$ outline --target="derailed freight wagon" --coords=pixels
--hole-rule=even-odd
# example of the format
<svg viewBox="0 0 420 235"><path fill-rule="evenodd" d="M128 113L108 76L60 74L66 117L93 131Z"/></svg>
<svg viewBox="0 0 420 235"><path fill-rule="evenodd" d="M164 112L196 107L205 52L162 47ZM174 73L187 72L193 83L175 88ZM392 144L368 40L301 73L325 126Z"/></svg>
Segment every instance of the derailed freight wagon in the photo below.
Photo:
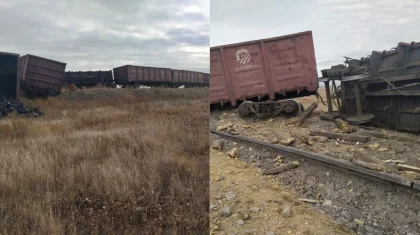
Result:
<svg viewBox="0 0 420 235"><path fill-rule="evenodd" d="M211 104L221 103L219 104L230 103L233 107L240 101L244 101L255 98L259 100L272 100L298 97L315 94L318 88L315 54L311 30L310 31L278 37L259 40L243 42L234 44L212 47L210 53L210 100Z"/></svg>
<svg viewBox="0 0 420 235"><path fill-rule="evenodd" d="M203 73L203 86L205 87L209 87L210 75L209 73Z"/></svg>
<svg viewBox="0 0 420 235"><path fill-rule="evenodd" d="M180 70L172 69L172 73L173 83L174 86L179 86L183 85L187 87L200 87L205 86L204 81L204 76L202 72L197 72L185 70Z"/></svg>
<svg viewBox="0 0 420 235"><path fill-rule="evenodd" d="M19 74L18 70L19 66L19 55L17 54L2 52L0 52L0 96L4 95L9 98L17 99L19 95Z"/></svg>
<svg viewBox="0 0 420 235"><path fill-rule="evenodd" d="M170 68L161 68L140 66L128 65L123 66L119 67L113 69L114 78L114 82L116 85L129 86L134 85L157 86L172 86L172 73Z"/></svg>
<svg viewBox="0 0 420 235"><path fill-rule="evenodd" d="M341 101L340 114L351 122L360 123L364 123L372 121L377 124L392 129L420 133L420 43L406 43L400 42L396 48L388 51L373 51L371 55L366 58L356 59L348 58L346 61L348 65L338 65L322 71L323 77L327 84L331 80L341 80L341 85L336 91L338 99Z"/></svg>
<svg viewBox="0 0 420 235"><path fill-rule="evenodd" d="M61 93L61 89L64 82L64 75L66 63L61 62L37 56L28 54L20 58L19 72L20 80L20 84L21 88L29 92L39 95L47 95L52 96L57 95Z"/></svg>
<svg viewBox="0 0 420 235"><path fill-rule="evenodd" d="M72 84L78 87L90 87L101 84L102 85L109 86L113 86L113 77L112 70L108 70L110 71L67 71L65 72L64 83L66 85L72 85Z"/></svg>

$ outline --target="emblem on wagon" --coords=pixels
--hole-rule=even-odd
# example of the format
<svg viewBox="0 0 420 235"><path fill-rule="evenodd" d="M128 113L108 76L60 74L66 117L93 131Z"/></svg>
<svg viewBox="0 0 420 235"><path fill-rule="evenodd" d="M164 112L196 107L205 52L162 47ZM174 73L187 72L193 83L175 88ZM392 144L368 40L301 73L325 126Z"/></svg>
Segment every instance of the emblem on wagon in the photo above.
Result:
<svg viewBox="0 0 420 235"><path fill-rule="evenodd" d="M250 62L251 58L251 55L249 51L245 49L241 49L236 52L236 58L238 62L242 64L246 64Z"/></svg>

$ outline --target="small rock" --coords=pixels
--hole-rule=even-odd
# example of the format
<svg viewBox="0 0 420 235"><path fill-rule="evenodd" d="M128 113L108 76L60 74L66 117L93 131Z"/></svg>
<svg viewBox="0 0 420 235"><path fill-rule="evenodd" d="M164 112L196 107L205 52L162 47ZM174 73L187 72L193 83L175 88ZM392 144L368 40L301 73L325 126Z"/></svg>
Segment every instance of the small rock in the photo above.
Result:
<svg viewBox="0 0 420 235"><path fill-rule="evenodd" d="M250 215L245 213L246 214L244 214L241 216L243 220L249 220L251 218Z"/></svg>
<svg viewBox="0 0 420 235"><path fill-rule="evenodd" d="M252 199L248 199L244 202L249 203L254 203L254 200Z"/></svg>
<svg viewBox="0 0 420 235"><path fill-rule="evenodd" d="M218 208L217 207L216 205L210 205L210 210L214 210Z"/></svg>
<svg viewBox="0 0 420 235"><path fill-rule="evenodd" d="M348 224L348 226L351 230L356 231L358 224L354 222L352 222Z"/></svg>
<svg viewBox="0 0 420 235"><path fill-rule="evenodd" d="M373 222L372 226L378 228L376 227L380 227L379 226L377 222Z"/></svg>
<svg viewBox="0 0 420 235"><path fill-rule="evenodd" d="M240 225L244 225L244 221L241 219L240 219L236 221L236 224Z"/></svg>
<svg viewBox="0 0 420 235"><path fill-rule="evenodd" d="M273 138L275 139L270 140L270 143L275 144L279 143L280 140L277 138Z"/></svg>
<svg viewBox="0 0 420 235"><path fill-rule="evenodd" d="M352 183L352 181L348 181L347 184L347 186L350 186Z"/></svg>
<svg viewBox="0 0 420 235"><path fill-rule="evenodd" d="M286 205L283 210L282 212L282 216L285 217L291 217L292 215L292 209L290 205Z"/></svg>
<svg viewBox="0 0 420 235"><path fill-rule="evenodd" d="M213 144L211 145L213 149L220 151L222 150L223 146L223 141L221 140L215 140L211 143Z"/></svg>
<svg viewBox="0 0 420 235"><path fill-rule="evenodd" d="M328 137L320 136L321 137L317 137L316 140L322 143L326 143L328 141Z"/></svg>
<svg viewBox="0 0 420 235"><path fill-rule="evenodd" d="M266 231L266 235L275 235L275 233L271 231L267 232Z"/></svg>
<svg viewBox="0 0 420 235"><path fill-rule="evenodd" d="M238 152L237 148L233 148L232 150L228 152L228 156L232 157L230 158L235 158L239 157L239 150Z"/></svg>
<svg viewBox="0 0 420 235"><path fill-rule="evenodd" d="M340 145L339 142L335 141L335 145L338 146Z"/></svg>
<svg viewBox="0 0 420 235"><path fill-rule="evenodd" d="M367 225L364 226L364 227L366 231L372 233L374 230L375 229Z"/></svg>
<svg viewBox="0 0 420 235"><path fill-rule="evenodd" d="M329 177L330 176L330 172L326 172L326 176Z"/></svg>
<svg viewBox="0 0 420 235"><path fill-rule="evenodd" d="M338 222L342 224L346 224L350 221L349 220L343 217L340 217L336 219L337 221Z"/></svg>
<svg viewBox="0 0 420 235"><path fill-rule="evenodd" d="M291 138L289 138L285 140L281 140L280 143L287 146L291 145L295 140L292 136Z"/></svg>
<svg viewBox="0 0 420 235"><path fill-rule="evenodd" d="M227 193L226 192L225 196L228 201L234 200L236 198L236 194L233 192L231 191Z"/></svg>
<svg viewBox="0 0 420 235"><path fill-rule="evenodd" d="M267 122L271 123L272 122L275 120L272 118L270 118Z"/></svg>
<svg viewBox="0 0 420 235"><path fill-rule="evenodd" d="M326 200L321 204L326 205L331 205L332 203L332 201L330 200Z"/></svg>
<svg viewBox="0 0 420 235"><path fill-rule="evenodd" d="M358 224L363 225L364 225L365 222L362 220L358 219L354 219L353 221Z"/></svg>
<svg viewBox="0 0 420 235"><path fill-rule="evenodd" d="M225 217L227 217L231 215L232 213L231 208L227 206L225 207L223 207L220 212L221 215Z"/></svg>
<svg viewBox="0 0 420 235"><path fill-rule="evenodd" d="M260 208L258 207L251 207L250 210L256 213L258 213L260 210Z"/></svg>

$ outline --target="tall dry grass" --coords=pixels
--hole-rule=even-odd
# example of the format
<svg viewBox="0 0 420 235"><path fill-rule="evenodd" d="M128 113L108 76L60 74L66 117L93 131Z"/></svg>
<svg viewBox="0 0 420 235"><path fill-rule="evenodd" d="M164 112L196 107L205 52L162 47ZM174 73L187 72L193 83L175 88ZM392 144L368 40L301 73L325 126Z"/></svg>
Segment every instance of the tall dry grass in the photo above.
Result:
<svg viewBox="0 0 420 235"><path fill-rule="evenodd" d="M111 89L102 88L82 91L66 91L59 97L33 101L45 114L41 119L28 119L13 116L0 122L0 234L208 234L209 163L208 158L208 89L150 89L146 91ZM118 94L118 98L91 98L74 101L76 97L86 97L80 92L97 93L109 92Z"/></svg>

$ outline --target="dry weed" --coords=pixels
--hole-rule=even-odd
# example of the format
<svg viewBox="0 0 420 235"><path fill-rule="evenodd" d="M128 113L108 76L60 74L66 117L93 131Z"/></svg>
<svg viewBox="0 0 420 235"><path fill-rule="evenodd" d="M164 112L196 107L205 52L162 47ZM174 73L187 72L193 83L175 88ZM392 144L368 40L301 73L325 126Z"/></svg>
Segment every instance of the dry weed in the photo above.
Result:
<svg viewBox="0 0 420 235"><path fill-rule="evenodd" d="M140 92L127 89L128 94L123 94L121 89L94 88L87 92L98 92L102 90L121 93L120 99L102 99L74 101L65 96L34 101L37 106L46 113L41 119L27 119L15 117L0 121L0 188L0 234L159 234L163 231L171 231L171 234L204 234L208 232L209 163L208 158L208 92L203 89L150 89Z"/></svg>

